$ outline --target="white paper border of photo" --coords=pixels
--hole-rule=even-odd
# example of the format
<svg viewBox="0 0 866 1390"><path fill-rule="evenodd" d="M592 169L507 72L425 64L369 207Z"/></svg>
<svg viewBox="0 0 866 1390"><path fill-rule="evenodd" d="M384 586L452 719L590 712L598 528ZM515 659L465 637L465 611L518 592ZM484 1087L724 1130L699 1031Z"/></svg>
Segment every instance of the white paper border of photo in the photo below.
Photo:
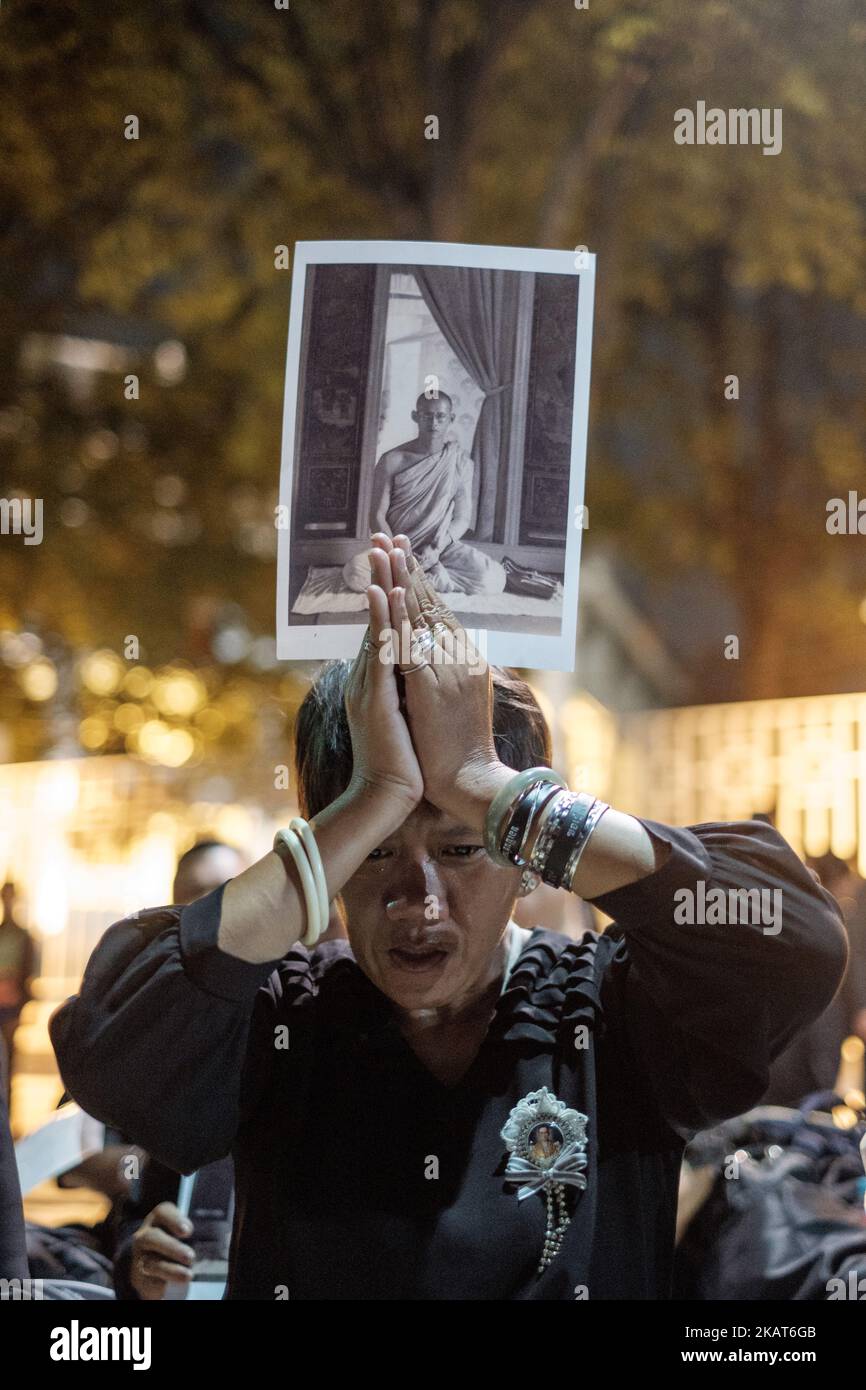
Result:
<svg viewBox="0 0 866 1390"><path fill-rule="evenodd" d="M487 630L487 657L491 664L566 671L574 670L577 620L579 570L582 529L580 522L585 486L596 255L581 252L579 267L576 252L449 243L392 241L325 241L295 243L284 397L279 504L291 524L278 532L276 634L278 659L300 661L355 657L367 622L313 626L288 624L296 413L307 267L318 264L424 264L569 274L579 278L569 491L569 524L567 530L561 631L558 636L496 630Z"/></svg>

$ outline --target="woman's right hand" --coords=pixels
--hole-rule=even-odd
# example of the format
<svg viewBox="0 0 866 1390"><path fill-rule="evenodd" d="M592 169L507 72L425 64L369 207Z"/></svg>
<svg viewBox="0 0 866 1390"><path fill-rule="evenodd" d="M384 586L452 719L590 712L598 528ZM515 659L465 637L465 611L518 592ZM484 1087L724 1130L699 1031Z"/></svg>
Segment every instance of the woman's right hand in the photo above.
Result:
<svg viewBox="0 0 866 1390"><path fill-rule="evenodd" d="M394 658L382 660L378 651L367 651L362 643L346 687L345 700L353 754L353 771L350 791L382 791L404 806L406 816L421 801L424 791L424 782L407 723L400 709ZM393 644L386 639L391 626L387 589L392 583L389 557L385 550L375 546L370 555L373 582L367 591L370 616L370 624L364 640L393 651Z"/></svg>
<svg viewBox="0 0 866 1390"><path fill-rule="evenodd" d="M363 644L351 668L344 695L354 765L349 785L333 802L316 812L311 821L323 863L328 899L333 900L371 852L397 831L425 795L423 778L399 699L388 600L383 584L392 587L389 554L377 547L370 556L374 583L367 589L370 613L369 642L388 646L380 661L378 649L367 650ZM295 867L288 868L280 856L271 851L224 886L217 946L225 953L254 964L279 961L303 936L307 923L303 886Z"/></svg>

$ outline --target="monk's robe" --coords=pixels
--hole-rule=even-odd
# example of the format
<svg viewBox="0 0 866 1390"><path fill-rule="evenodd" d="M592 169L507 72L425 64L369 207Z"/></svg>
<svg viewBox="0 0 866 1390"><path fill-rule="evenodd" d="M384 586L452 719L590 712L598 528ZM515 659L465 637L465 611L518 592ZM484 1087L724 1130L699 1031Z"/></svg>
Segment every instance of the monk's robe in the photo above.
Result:
<svg viewBox="0 0 866 1390"><path fill-rule="evenodd" d="M500 564L476 548L450 537L457 499L461 493L472 496L473 459L454 441L450 441L438 452L421 458L393 475L386 519L392 535L406 533L433 586L440 593L497 594L505 589L506 573ZM343 579L349 589L363 593L371 582L371 572L366 550L343 566ZM438 560L425 559L425 551L429 546L438 552Z"/></svg>

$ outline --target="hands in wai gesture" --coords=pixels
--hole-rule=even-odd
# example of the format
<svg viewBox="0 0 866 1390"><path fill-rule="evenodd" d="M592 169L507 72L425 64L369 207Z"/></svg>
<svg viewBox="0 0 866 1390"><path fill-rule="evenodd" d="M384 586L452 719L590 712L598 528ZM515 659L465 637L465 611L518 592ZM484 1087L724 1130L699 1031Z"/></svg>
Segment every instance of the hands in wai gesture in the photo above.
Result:
<svg viewBox="0 0 866 1390"><path fill-rule="evenodd" d="M379 532L373 536L370 557L373 581L367 591L371 621L352 671L346 694L356 782L391 791L411 808L422 799L479 830L492 798L512 773L496 756L492 726L493 691L489 667L455 616L432 589L405 536L389 537Z"/></svg>

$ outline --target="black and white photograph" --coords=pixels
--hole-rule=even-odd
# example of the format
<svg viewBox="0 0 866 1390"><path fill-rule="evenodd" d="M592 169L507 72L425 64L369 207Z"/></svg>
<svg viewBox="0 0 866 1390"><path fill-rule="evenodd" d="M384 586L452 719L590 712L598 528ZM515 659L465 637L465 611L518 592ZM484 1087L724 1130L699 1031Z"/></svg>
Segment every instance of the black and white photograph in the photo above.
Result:
<svg viewBox="0 0 866 1390"><path fill-rule="evenodd" d="M492 661L550 669L573 670L590 370L594 260L588 253L404 242L310 243L296 246L287 362L278 525L278 652L281 660L351 656L367 620L368 554L371 533L406 534L430 581Z"/></svg>

